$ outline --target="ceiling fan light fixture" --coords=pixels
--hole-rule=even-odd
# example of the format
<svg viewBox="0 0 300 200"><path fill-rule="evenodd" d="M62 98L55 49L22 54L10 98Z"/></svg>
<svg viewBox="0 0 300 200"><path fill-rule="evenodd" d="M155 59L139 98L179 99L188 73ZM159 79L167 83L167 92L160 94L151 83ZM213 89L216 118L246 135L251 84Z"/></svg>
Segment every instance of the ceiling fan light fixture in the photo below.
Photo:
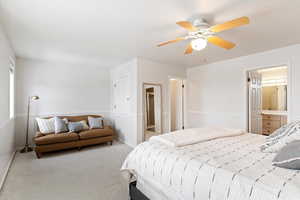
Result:
<svg viewBox="0 0 300 200"><path fill-rule="evenodd" d="M185 40L190 41L184 52L185 55L190 54L195 50L198 51L202 50L206 47L208 42L219 47L223 48L227 50L234 48L236 46L234 43L225 40L215 35L217 33L228 30L245 25L250 23L249 17L241 17L236 19L212 26L208 25L205 20L201 18L197 19L192 23L188 21L180 21L175 23L188 31L188 35L184 37L181 37L161 43L157 45L159 47L173 43Z"/></svg>
<svg viewBox="0 0 300 200"><path fill-rule="evenodd" d="M193 49L194 50L199 51L205 48L206 48L207 44L207 40L203 38L200 38L192 40L191 44Z"/></svg>

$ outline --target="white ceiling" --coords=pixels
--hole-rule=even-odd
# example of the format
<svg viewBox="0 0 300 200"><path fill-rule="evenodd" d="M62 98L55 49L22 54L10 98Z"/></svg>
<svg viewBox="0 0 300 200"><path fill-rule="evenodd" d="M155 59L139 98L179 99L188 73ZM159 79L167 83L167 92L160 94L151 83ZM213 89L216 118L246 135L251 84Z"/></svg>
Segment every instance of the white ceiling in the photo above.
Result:
<svg viewBox="0 0 300 200"><path fill-rule="evenodd" d="M142 57L165 63L186 66L193 66L241 56L285 46L296 43L300 43L300 27L298 23L300 15L300 0L294 0L63 0L27 0L23 1L17 0L1 0L1 13L4 26L18 57L65 62L90 63L106 66L112 66L123 62L135 57ZM174 23L177 21L190 19L196 16L202 16L211 24L221 23L242 16L247 16L251 19L250 25L227 31L220 34L223 38L236 43L237 47L229 51L210 45L205 50L188 55L182 54L188 41L157 48L156 43L184 35L186 31Z"/></svg>

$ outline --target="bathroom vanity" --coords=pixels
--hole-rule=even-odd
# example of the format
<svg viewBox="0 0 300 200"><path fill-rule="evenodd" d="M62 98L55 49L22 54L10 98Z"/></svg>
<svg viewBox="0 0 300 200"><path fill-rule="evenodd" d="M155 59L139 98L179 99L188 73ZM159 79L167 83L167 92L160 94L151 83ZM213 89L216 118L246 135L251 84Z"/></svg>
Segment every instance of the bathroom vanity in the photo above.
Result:
<svg viewBox="0 0 300 200"><path fill-rule="evenodd" d="M262 126L262 134L265 135L269 135L273 133L276 130L286 124L287 124L287 112L285 111L279 111L263 110L262 113L262 121L263 119Z"/></svg>

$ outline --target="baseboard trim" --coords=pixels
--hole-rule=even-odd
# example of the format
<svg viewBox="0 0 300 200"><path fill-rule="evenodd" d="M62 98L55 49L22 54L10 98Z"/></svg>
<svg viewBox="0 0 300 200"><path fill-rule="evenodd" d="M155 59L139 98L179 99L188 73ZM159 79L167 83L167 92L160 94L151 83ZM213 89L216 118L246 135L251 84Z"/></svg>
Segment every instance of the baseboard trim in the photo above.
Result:
<svg viewBox="0 0 300 200"><path fill-rule="evenodd" d="M1 193L3 188L7 177L12 164L14 160L15 156L17 152L17 150L13 152L10 159L6 169L3 177L0 183L0 191Z"/></svg>
<svg viewBox="0 0 300 200"><path fill-rule="evenodd" d="M134 149L136 146L136 145L131 144L127 142L122 142L125 144Z"/></svg>
<svg viewBox="0 0 300 200"><path fill-rule="evenodd" d="M123 144L125 144L134 149L136 146L128 143L129 142L119 139L117 139L117 141Z"/></svg>

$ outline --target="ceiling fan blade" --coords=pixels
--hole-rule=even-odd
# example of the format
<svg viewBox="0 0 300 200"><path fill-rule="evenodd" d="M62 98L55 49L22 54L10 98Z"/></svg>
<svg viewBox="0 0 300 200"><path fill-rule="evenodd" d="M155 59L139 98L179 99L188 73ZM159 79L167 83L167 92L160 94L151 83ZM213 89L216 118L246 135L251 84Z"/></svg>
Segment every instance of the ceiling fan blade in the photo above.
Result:
<svg viewBox="0 0 300 200"><path fill-rule="evenodd" d="M190 23L191 22L185 21L180 21L176 23L178 25L190 31L196 31L199 29L197 28Z"/></svg>
<svg viewBox="0 0 300 200"><path fill-rule="evenodd" d="M209 36L207 40L209 40L207 41L217 46L224 48L228 50L236 46L235 45L235 44L231 42L225 40L219 37L215 36L211 36L210 38Z"/></svg>
<svg viewBox="0 0 300 200"><path fill-rule="evenodd" d="M190 54L194 51L193 50L191 43L187 46L187 47L185 51L185 54Z"/></svg>
<svg viewBox="0 0 300 200"><path fill-rule="evenodd" d="M157 45L159 47L172 43L178 42L186 39L183 37L178 37L180 38L176 38L176 39L164 42Z"/></svg>
<svg viewBox="0 0 300 200"><path fill-rule="evenodd" d="M234 28L240 26L244 25L249 24L250 21L248 17L240 17L242 18L235 19L231 21L229 21L225 23L217 25L211 27L210 30L214 32L219 32Z"/></svg>

